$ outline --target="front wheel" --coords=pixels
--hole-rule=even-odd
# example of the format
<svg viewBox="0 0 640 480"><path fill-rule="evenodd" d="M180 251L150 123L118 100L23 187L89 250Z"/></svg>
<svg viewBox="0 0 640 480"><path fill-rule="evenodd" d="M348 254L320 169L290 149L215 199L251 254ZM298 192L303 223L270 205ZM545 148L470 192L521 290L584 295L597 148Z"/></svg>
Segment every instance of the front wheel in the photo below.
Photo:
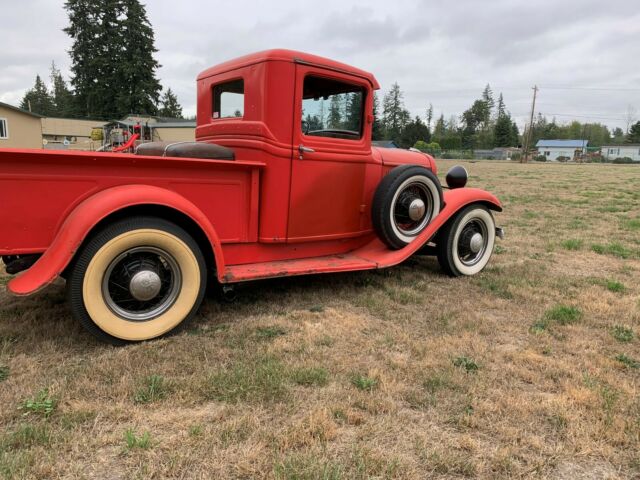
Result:
<svg viewBox="0 0 640 480"><path fill-rule="evenodd" d="M466 276L473 275L481 271L487 264L492 254L496 235L495 222L492 215L488 209L481 205L472 205L463 209L455 215L437 235L437 258L442 269L451 276Z"/></svg>
<svg viewBox="0 0 640 480"><path fill-rule="evenodd" d="M173 332L194 316L203 299L206 287L206 266L202 252L196 242L186 231L174 224L156 217L134 217L110 224L91 238L83 248L73 264L67 285L72 314L92 334L102 340L115 344L148 340Z"/></svg>

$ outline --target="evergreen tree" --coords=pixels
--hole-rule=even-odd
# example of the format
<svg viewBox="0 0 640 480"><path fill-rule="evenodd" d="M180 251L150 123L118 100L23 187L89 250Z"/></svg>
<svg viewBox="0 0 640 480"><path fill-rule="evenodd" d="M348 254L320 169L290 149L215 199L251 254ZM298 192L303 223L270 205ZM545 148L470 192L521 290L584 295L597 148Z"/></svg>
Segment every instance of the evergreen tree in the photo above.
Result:
<svg viewBox="0 0 640 480"><path fill-rule="evenodd" d="M34 87L26 92L20 104L20 108L45 116L51 116L54 111L54 105L53 100L49 93L45 84L39 75L37 75L35 81Z"/></svg>
<svg viewBox="0 0 640 480"><path fill-rule="evenodd" d="M629 130L628 134L626 138L626 143L640 143L640 121L639 121L635 123L629 128Z"/></svg>
<svg viewBox="0 0 640 480"><path fill-rule="evenodd" d="M305 132L311 132L323 129L323 125L318 115L312 115L308 114L305 118Z"/></svg>
<svg viewBox="0 0 640 480"><path fill-rule="evenodd" d="M396 144L400 144L402 131L410 119L410 113L404 108L403 95L397 82L392 85L390 91L383 97L383 121L386 139L394 141Z"/></svg>
<svg viewBox="0 0 640 480"><path fill-rule="evenodd" d="M103 118L118 118L128 113L155 114L161 88L155 76L158 64L152 55L156 52L153 32L144 8L138 0L103 0L97 3L90 0L67 0L65 7L69 16L69 26L63 30L74 40L70 51L73 77L71 81L75 95L78 113L83 116Z"/></svg>
<svg viewBox="0 0 640 480"><path fill-rule="evenodd" d="M332 95L330 102L329 111L327 121L327 129L341 129L342 127L341 103L340 99L338 95Z"/></svg>
<svg viewBox="0 0 640 480"><path fill-rule="evenodd" d="M624 143L625 136L624 131L619 127L614 128L614 129L612 133L612 140L614 144L620 144Z"/></svg>
<svg viewBox="0 0 640 480"><path fill-rule="evenodd" d="M498 101L497 110L497 118L501 118L500 117L505 115L506 111L506 109L502 93L500 93Z"/></svg>
<svg viewBox="0 0 640 480"><path fill-rule="evenodd" d="M347 96L347 103L346 120L344 128L353 131L360 132L361 128L362 114L362 93L353 93L348 95Z"/></svg>
<svg viewBox="0 0 640 480"><path fill-rule="evenodd" d="M75 116L74 98L72 93L68 87L59 70L52 61L50 74L53 109L52 115L58 117L67 118Z"/></svg>
<svg viewBox="0 0 640 480"><path fill-rule="evenodd" d="M431 123L433 119L433 105L430 103L426 113L426 118L427 122L426 124L429 129L431 129Z"/></svg>
<svg viewBox="0 0 640 480"><path fill-rule="evenodd" d="M157 114L157 105L161 89L160 83L156 77L156 71L160 66L153 56L156 52L153 29L148 19L145 7L137 0L119 0L124 18L118 21L118 25L121 38L120 48L122 52L120 61L117 66L117 72L120 82L118 87L117 108L121 116L128 113Z"/></svg>
<svg viewBox="0 0 640 480"><path fill-rule="evenodd" d="M372 128L372 140L382 140L384 137L383 127L380 118L380 111L379 100L376 92L374 92L373 103L373 114L374 118Z"/></svg>
<svg viewBox="0 0 640 480"><path fill-rule="evenodd" d="M515 121L512 121L511 134L511 146L518 147L520 144L520 136L518 127Z"/></svg>
<svg viewBox="0 0 640 480"><path fill-rule="evenodd" d="M403 129L401 134L399 146L403 148L409 148L414 146L418 141L422 141L426 143L430 143L431 137L430 131L426 124L423 123L419 116L416 116L414 120L407 123Z"/></svg>
<svg viewBox="0 0 640 480"><path fill-rule="evenodd" d="M487 84L482 94L482 100L486 103L488 111L487 121L490 116L491 112L494 108L495 104L493 97L493 93L489 84Z"/></svg>
<svg viewBox="0 0 640 480"><path fill-rule="evenodd" d="M513 137L512 122L511 118L506 114L502 114L504 115L499 116L495 123L494 132L494 147L506 147L513 146Z"/></svg>
<svg viewBox="0 0 640 480"><path fill-rule="evenodd" d="M169 87L162 98L160 102L162 106L159 111L158 114L163 117L183 119L182 108L178 101L177 97Z"/></svg>
<svg viewBox="0 0 640 480"><path fill-rule="evenodd" d="M446 132L446 123L444 118L444 114L442 114L438 119L435 124L433 133L432 137L433 141L434 141L442 145L445 138Z"/></svg>

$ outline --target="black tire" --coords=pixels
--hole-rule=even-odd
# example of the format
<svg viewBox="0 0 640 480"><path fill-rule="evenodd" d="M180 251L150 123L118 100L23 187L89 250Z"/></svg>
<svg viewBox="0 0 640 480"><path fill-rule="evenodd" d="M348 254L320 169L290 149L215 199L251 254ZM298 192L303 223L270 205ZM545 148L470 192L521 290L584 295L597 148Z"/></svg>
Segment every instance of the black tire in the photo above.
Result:
<svg viewBox="0 0 640 480"><path fill-rule="evenodd" d="M443 196L441 184L435 174L426 168L418 165L403 165L393 169L382 179L374 195L372 206L372 221L375 232L384 243L392 249L401 249L417 237L439 212L443 205ZM422 215L416 219L410 218L409 206L415 199L420 199L425 207Z"/></svg>
<svg viewBox="0 0 640 480"><path fill-rule="evenodd" d="M466 207L457 212L441 229L436 236L436 247L438 261L443 271L453 277L473 275L480 272L487 264L492 254L495 242L495 222L491 213L484 205L475 204ZM478 243L472 248L471 244L474 233L481 233L481 246L477 247ZM477 252L473 251L478 248Z"/></svg>
<svg viewBox="0 0 640 480"><path fill-rule="evenodd" d="M145 341L175 333L181 329L193 318L201 304L207 287L207 267L203 254L196 241L182 228L161 218L141 216L120 220L106 226L91 236L74 259L70 269L67 284L67 293L72 313L85 329L100 340L116 345Z"/></svg>

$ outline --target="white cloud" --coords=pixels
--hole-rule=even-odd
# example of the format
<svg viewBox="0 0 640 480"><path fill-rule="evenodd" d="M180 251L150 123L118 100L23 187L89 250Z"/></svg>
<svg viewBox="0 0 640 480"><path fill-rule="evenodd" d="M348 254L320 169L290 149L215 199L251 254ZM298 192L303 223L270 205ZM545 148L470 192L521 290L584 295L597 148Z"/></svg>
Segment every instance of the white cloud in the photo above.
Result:
<svg viewBox="0 0 640 480"><path fill-rule="evenodd" d="M534 2L507 0L484 2L473 0L410 0L351 2L326 0L321 3L241 0L228 2L157 0L145 3L156 33L157 57L162 66L158 73L163 85L174 89L187 114L195 114L195 77L203 69L235 56L268 48L289 48L326 56L374 72L384 89L396 80L405 93L405 101L412 114L423 114L431 102L437 114L458 115L477 98L487 82L491 84L496 95L502 90L508 108L522 125L529 112L532 84L539 84L539 111L548 114L574 114L614 126L625 126L624 115L629 104L640 108L640 66L636 60L640 45L640 15L633 0L541 0ZM10 41L0 54L0 101L17 104L26 89L32 86L36 72L46 78L52 60L68 74L70 41L62 31L67 22L62 0L23 0L2 5L2 36ZM561 87L612 87L608 90L573 89L557 90ZM572 117L558 116L558 121L568 121Z"/></svg>

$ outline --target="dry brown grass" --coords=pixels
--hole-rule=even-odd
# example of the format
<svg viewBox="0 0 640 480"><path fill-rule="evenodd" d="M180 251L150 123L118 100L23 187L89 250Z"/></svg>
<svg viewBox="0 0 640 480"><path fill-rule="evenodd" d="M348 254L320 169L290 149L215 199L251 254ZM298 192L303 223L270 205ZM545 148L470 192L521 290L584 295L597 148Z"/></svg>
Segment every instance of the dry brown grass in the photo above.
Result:
<svg viewBox="0 0 640 480"><path fill-rule="evenodd" d="M173 338L117 349L95 342L70 319L61 284L29 298L0 297L0 476L20 478L235 478L330 479L375 478L638 478L640 474L640 368L632 362L640 360L640 168L627 166L519 164L480 162L466 165L472 173L470 185L485 187L501 196L506 210L497 216L507 233L486 271L474 278L452 279L442 276L433 258L415 258L392 270L278 280L244 285L233 305L210 298L189 330ZM47 415L42 403L51 398L53 412ZM442 172L452 163L440 162ZM39 405L22 403L31 398Z"/></svg>

